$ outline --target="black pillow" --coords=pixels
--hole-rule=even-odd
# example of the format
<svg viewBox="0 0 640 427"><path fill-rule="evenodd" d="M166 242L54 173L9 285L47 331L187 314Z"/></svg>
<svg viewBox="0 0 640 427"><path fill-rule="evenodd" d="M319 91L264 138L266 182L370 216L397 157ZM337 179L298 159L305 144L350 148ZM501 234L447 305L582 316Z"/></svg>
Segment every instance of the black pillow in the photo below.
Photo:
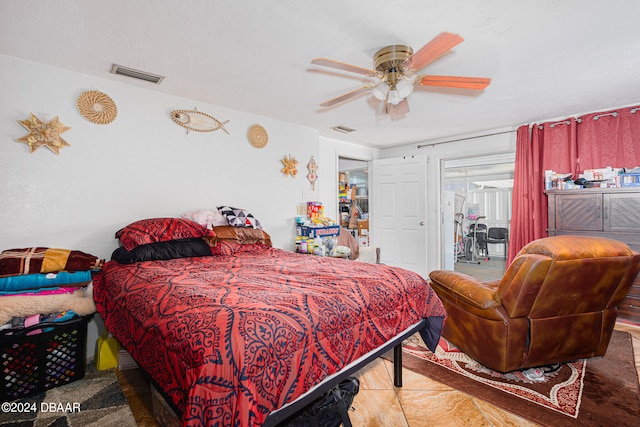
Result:
<svg viewBox="0 0 640 427"><path fill-rule="evenodd" d="M129 264L137 262L159 260L165 260L188 257L212 256L210 245L201 238L191 238L189 239L183 239L152 243L138 246L130 251L121 246L112 253L111 259L123 264Z"/></svg>

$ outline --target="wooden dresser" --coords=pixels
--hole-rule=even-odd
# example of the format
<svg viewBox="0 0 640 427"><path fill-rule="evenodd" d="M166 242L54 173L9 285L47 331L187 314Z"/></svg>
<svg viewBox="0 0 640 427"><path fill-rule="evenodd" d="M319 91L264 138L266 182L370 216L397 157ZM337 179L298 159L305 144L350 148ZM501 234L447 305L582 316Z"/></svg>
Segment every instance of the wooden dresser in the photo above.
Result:
<svg viewBox="0 0 640 427"><path fill-rule="evenodd" d="M584 235L608 237L626 243L632 250L640 252L640 187L625 187L623 188L597 188L566 190L549 190L545 192L548 197L548 235ZM636 279L626 298L622 302L620 306L619 319L640 324L640 274Z"/></svg>

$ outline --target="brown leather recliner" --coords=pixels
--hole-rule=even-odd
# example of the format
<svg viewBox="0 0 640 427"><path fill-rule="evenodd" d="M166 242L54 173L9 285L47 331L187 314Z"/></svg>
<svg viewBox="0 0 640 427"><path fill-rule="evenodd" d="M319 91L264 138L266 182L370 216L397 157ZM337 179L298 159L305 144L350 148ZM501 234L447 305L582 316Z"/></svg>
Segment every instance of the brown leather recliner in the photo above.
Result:
<svg viewBox="0 0 640 427"><path fill-rule="evenodd" d="M430 272L431 285L442 301L448 313L442 335L475 360L496 371L504 372L605 355L618 313L618 306L629 290L640 268L640 255L621 242L604 238L566 235L544 238L530 243L521 250L508 268L501 280L482 282L459 272L440 270Z"/></svg>

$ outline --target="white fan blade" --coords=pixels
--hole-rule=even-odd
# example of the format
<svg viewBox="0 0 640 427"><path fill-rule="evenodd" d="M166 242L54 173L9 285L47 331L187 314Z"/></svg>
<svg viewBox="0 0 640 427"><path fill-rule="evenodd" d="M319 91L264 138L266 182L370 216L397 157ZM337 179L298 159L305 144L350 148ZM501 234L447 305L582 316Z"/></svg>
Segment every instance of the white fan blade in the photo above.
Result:
<svg viewBox="0 0 640 427"><path fill-rule="evenodd" d="M310 62L315 65L319 65L360 74L367 76L376 76L378 73L374 70L338 61L325 58L315 58Z"/></svg>
<svg viewBox="0 0 640 427"><path fill-rule="evenodd" d="M369 86L365 86L349 92L348 92L337 97L331 99L320 104L321 107L330 107L339 103L345 102L355 98L366 93L370 91L371 87Z"/></svg>

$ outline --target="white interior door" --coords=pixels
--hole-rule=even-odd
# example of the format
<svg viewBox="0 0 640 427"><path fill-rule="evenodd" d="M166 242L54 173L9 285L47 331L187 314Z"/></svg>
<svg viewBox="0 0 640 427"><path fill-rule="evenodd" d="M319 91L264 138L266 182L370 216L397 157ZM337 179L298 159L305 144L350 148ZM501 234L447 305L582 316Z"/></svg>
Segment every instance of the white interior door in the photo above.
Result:
<svg viewBox="0 0 640 427"><path fill-rule="evenodd" d="M410 157L374 160L372 164L371 185L371 216L370 225L372 229L372 243L381 249L381 262L386 264L405 268L416 272L425 278L427 274L425 210L426 210L426 156L412 156Z"/></svg>

